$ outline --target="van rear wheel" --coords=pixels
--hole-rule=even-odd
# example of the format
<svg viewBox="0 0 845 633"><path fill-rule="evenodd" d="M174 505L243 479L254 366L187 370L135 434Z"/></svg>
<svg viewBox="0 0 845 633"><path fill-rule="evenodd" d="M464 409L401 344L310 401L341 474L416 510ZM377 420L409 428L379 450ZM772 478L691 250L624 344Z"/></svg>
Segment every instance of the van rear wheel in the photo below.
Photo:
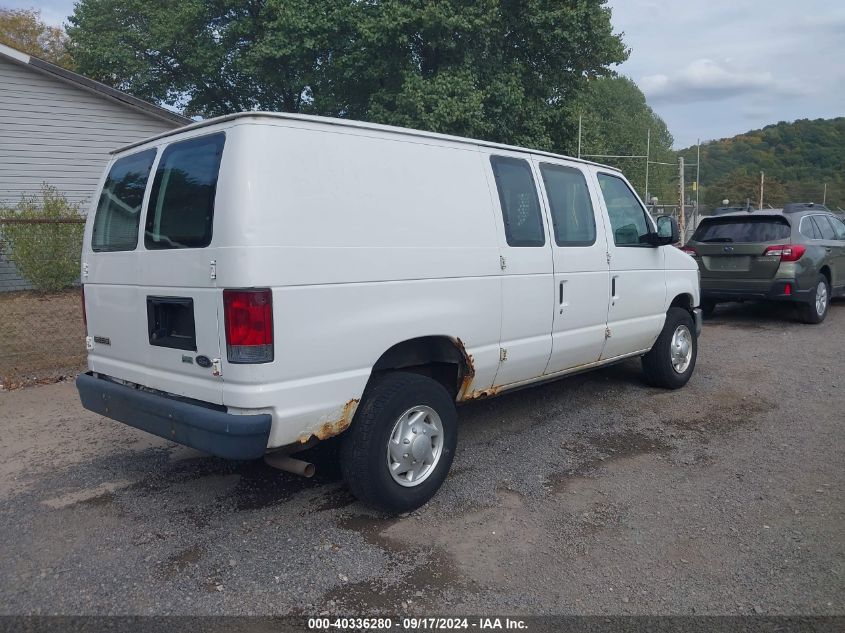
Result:
<svg viewBox="0 0 845 633"><path fill-rule="evenodd" d="M663 329L653 347L642 359L642 365L647 383L652 386L673 389L683 387L689 380L694 370L697 358L698 341L696 336L693 318L687 310L677 307L671 307L667 313Z"/></svg>
<svg viewBox="0 0 845 633"><path fill-rule="evenodd" d="M341 467L346 483L354 495L367 505L392 514L406 512L422 506L437 492L448 474L454 455L457 439L457 415L454 400L440 383L425 376L404 372L394 372L386 375L367 390L350 428L341 438Z"/></svg>

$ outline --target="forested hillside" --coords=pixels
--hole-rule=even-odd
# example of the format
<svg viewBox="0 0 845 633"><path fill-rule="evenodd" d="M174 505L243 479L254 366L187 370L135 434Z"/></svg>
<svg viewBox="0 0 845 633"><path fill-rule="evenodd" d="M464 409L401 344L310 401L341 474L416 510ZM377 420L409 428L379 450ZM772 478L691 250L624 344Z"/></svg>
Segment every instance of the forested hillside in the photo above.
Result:
<svg viewBox="0 0 845 633"><path fill-rule="evenodd" d="M733 137L703 144L701 148L701 161L702 205L718 206L724 198L740 205L748 198L756 205L759 198L760 172L765 172L764 205L780 206L787 202L804 201L821 203L827 186L827 205L832 209L845 208L845 117L832 119L800 120L790 123L783 122ZM694 163L696 147L681 150L686 160Z"/></svg>

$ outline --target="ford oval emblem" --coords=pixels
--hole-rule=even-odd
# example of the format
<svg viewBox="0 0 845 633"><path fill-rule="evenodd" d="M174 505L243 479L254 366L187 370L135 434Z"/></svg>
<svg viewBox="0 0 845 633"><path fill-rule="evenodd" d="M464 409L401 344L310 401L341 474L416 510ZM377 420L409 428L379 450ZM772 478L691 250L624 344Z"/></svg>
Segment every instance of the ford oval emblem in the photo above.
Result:
<svg viewBox="0 0 845 633"><path fill-rule="evenodd" d="M208 357L204 355L198 355L195 360L197 365L204 368L208 368L212 366L212 361Z"/></svg>
<svg viewBox="0 0 845 633"><path fill-rule="evenodd" d="M724 246L723 250L725 251L723 252L732 252L734 251L734 247L732 246Z"/></svg>

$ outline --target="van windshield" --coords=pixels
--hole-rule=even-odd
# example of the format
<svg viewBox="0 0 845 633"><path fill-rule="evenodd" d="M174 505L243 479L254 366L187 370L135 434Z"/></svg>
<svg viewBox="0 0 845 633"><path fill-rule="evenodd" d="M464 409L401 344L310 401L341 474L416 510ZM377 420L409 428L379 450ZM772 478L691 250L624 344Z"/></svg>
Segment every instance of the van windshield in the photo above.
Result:
<svg viewBox="0 0 845 633"><path fill-rule="evenodd" d="M790 226L786 219L774 216L762 217L755 217L725 217L717 219L707 219L703 220L693 236L693 240L699 242L724 242L745 243L779 241L789 238L791 233Z"/></svg>
<svg viewBox="0 0 845 633"><path fill-rule="evenodd" d="M151 169L156 153L155 148L118 159L111 167L99 198L92 234L92 251L99 252L130 251L137 247L140 213L144 194Z"/></svg>
<svg viewBox="0 0 845 633"><path fill-rule="evenodd" d="M156 171L147 211L145 230L145 248L150 249L201 248L207 246L211 240L215 198L218 174L225 138L223 133L205 136L173 143L164 150Z"/></svg>

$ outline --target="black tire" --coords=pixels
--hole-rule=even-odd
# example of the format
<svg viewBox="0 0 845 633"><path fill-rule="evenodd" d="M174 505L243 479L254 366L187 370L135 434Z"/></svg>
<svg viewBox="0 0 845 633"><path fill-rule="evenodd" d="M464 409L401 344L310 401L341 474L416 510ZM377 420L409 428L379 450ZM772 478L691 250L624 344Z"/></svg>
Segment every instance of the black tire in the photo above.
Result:
<svg viewBox="0 0 845 633"><path fill-rule="evenodd" d="M413 373L395 372L386 375L368 389L356 413L351 427L341 438L341 469L345 480L354 496L367 505L390 514L397 514L410 511L424 505L440 488L447 475L454 457L457 440L457 414L454 399L441 384L430 378ZM388 443L395 424L404 413L415 406L425 406L434 410L439 417L443 428L443 445L439 460L425 480L415 487L405 487L396 482L390 473L386 458Z"/></svg>
<svg viewBox="0 0 845 633"><path fill-rule="evenodd" d="M830 285L825 275L819 274L815 283L815 289L813 297L809 303L800 305L798 307L800 319L805 323L810 324L818 324L824 321L829 310L831 297L831 292ZM818 313L817 304L819 297L819 286L824 285L826 299L821 314Z"/></svg>
<svg viewBox="0 0 845 633"><path fill-rule="evenodd" d="M642 365L646 381L650 386L672 389L677 389L686 385L693 373L697 359L698 343L692 315L686 309L673 307L668 310L663 329L652 348L642 359ZM692 355L688 367L681 373L677 372L672 363L672 340L675 333L681 326L686 326L691 336Z"/></svg>
<svg viewBox="0 0 845 633"><path fill-rule="evenodd" d="M712 317L715 311L716 305L717 307L717 302L710 300L705 300L701 301L700 309L701 307L703 317L708 318Z"/></svg>

